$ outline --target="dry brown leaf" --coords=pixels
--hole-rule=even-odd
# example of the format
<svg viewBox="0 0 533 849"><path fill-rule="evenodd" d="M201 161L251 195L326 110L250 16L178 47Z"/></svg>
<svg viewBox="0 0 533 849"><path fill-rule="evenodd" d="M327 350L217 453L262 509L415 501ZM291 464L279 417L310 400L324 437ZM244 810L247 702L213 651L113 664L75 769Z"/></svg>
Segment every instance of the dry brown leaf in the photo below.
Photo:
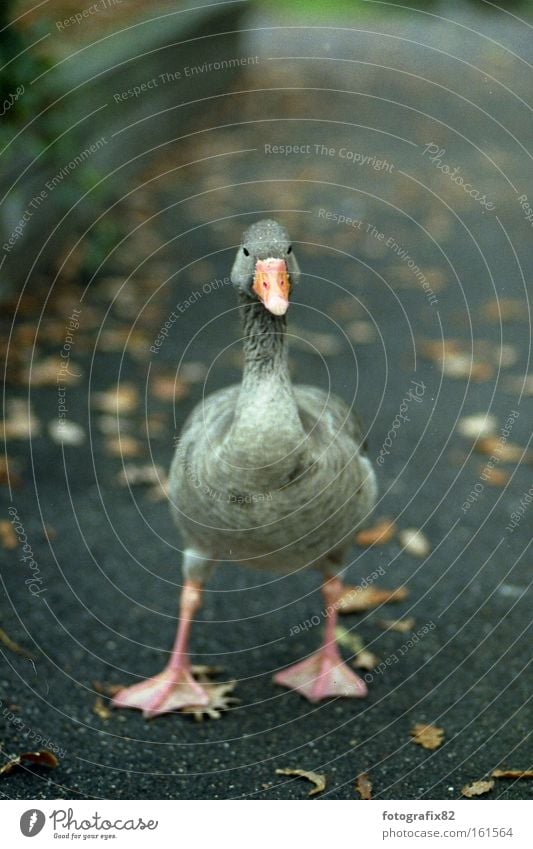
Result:
<svg viewBox="0 0 533 849"><path fill-rule="evenodd" d="M52 356L39 361L33 361L31 365L22 375L24 382L28 384L32 387L37 387L57 385L59 381L63 385L71 386L79 381L82 376L82 371L80 365L70 360L64 360L57 356Z"/></svg>
<svg viewBox="0 0 533 849"><path fill-rule="evenodd" d="M22 487L22 478L17 473L18 464L16 459L9 458L5 453L0 458L0 485L10 485L14 488ZM0 435L2 435L1 424L0 422Z"/></svg>
<svg viewBox="0 0 533 849"><path fill-rule="evenodd" d="M119 438L113 439L107 439L105 442L106 451L110 454L117 457L130 458L138 457L142 452L142 446L140 442L133 437L127 435L123 435Z"/></svg>
<svg viewBox="0 0 533 849"><path fill-rule="evenodd" d="M464 437L475 440L493 435L495 433L498 423L496 417L487 413L480 413L462 417L459 421L457 427L457 431Z"/></svg>
<svg viewBox="0 0 533 849"><path fill-rule="evenodd" d="M10 760L0 768L0 776L8 775L17 767L23 766L26 763L37 766L45 766L49 768L56 768L59 762L56 756L51 752L47 750L40 750L33 752L25 752Z"/></svg>
<svg viewBox="0 0 533 849"><path fill-rule="evenodd" d="M408 594L407 588L403 586L393 589L387 589L370 585L365 587L349 586L345 587L345 590L337 602L336 607L341 614L365 611L385 603L404 601Z"/></svg>
<svg viewBox="0 0 533 849"><path fill-rule="evenodd" d="M77 446L83 444L86 438L84 429L79 424L63 419L55 419L48 424L48 431L50 436L54 442L68 446Z"/></svg>
<svg viewBox="0 0 533 849"><path fill-rule="evenodd" d="M166 402L172 402L180 400L186 396L190 390L189 384L184 380L177 377L175 373L167 375L159 375L154 377L150 385L150 394L159 400Z"/></svg>
<svg viewBox="0 0 533 849"><path fill-rule="evenodd" d="M506 769L496 769L491 772L491 778L519 779L533 779L533 770L529 769L528 770Z"/></svg>
<svg viewBox="0 0 533 849"><path fill-rule="evenodd" d="M356 344L368 344L374 342L376 338L376 332L374 326L371 322L363 320L357 320L350 323L346 329L348 337Z"/></svg>
<svg viewBox="0 0 533 849"><path fill-rule="evenodd" d="M1 627L0 630L0 641L6 648L14 653L31 660L34 660L34 656L29 652L12 640Z"/></svg>
<svg viewBox="0 0 533 849"><path fill-rule="evenodd" d="M414 617L409 617L405 619L392 620L386 619L379 620L377 624L382 628L386 630L391 630L400 633L406 633L414 629L415 623Z"/></svg>
<svg viewBox="0 0 533 849"><path fill-rule="evenodd" d="M426 557L429 553L431 549L428 539L421 530L414 528L407 528L399 532L399 539L400 543L406 552L420 558Z"/></svg>
<svg viewBox="0 0 533 849"><path fill-rule="evenodd" d="M32 411L31 406L25 399L10 399L7 404L7 416L4 422L0 422L0 434L5 435L5 439L28 439L40 435L40 423L34 415Z"/></svg>
<svg viewBox="0 0 533 849"><path fill-rule="evenodd" d="M138 402L138 393L136 387L132 384L124 382L107 390L100 392L94 392L92 398L93 407L101 412L118 415L126 415L131 413L136 409Z"/></svg>
<svg viewBox="0 0 533 849"><path fill-rule="evenodd" d="M368 774L365 772L358 775L356 781L355 788L359 795L362 800L372 800L372 783Z"/></svg>
<svg viewBox="0 0 533 849"><path fill-rule="evenodd" d="M477 780L470 784L464 786L461 790L461 794L467 798L471 798L489 793L493 788L495 783L494 780Z"/></svg>
<svg viewBox="0 0 533 849"><path fill-rule="evenodd" d="M108 707L105 705L101 696L98 696L95 701L93 707L93 711L97 716L103 720L109 719L112 715L112 714Z"/></svg>
<svg viewBox="0 0 533 849"><path fill-rule="evenodd" d="M361 546L380 545L384 544L394 537L396 530L396 526L393 520L389 518L382 518L377 524L370 528L366 528L358 532L355 537L356 543Z"/></svg>
<svg viewBox="0 0 533 849"><path fill-rule="evenodd" d="M366 649L364 649L357 654L353 664L354 667L370 671L376 667L379 662L379 658L373 653Z"/></svg>
<svg viewBox="0 0 533 849"><path fill-rule="evenodd" d="M239 703L239 699L230 695L234 691L237 681L235 680L219 683L201 679L203 677L196 672L195 677L201 683L203 688L207 693L209 700L207 705L201 706L190 706L179 709L181 713L192 714L196 721L201 721L206 717L213 719L219 719L224 711L226 711L233 705Z"/></svg>
<svg viewBox="0 0 533 849"><path fill-rule="evenodd" d="M503 462L531 462L533 453L526 450L516 443L502 441L497 437L487 437L477 440L473 449L478 453L490 456L493 455Z"/></svg>
<svg viewBox="0 0 533 849"><path fill-rule="evenodd" d="M497 468L488 469L483 465L480 469L480 474L484 475L484 479L487 484L493 486L501 487L506 485L510 478L509 473Z"/></svg>
<svg viewBox="0 0 533 849"><path fill-rule="evenodd" d="M125 465L121 472L119 473L118 478L120 485L125 486L145 485L159 488L166 480L166 473L162 466L149 464L140 466L135 464L130 463Z"/></svg>
<svg viewBox="0 0 533 849"><path fill-rule="evenodd" d="M527 305L524 301L517 299L504 298L502 299L496 299L486 302L481 309L481 314L490 321L496 321L525 320L527 316Z"/></svg>
<svg viewBox="0 0 533 849"><path fill-rule="evenodd" d="M502 390L507 393L520 395L522 393L527 396L533 396L533 374L529 374L522 376L508 376L502 381Z"/></svg>
<svg viewBox="0 0 533 849"><path fill-rule="evenodd" d="M18 539L14 531L12 523L6 520L2 520L0 523L0 543L4 549L12 550L18 546Z"/></svg>
<svg viewBox="0 0 533 849"><path fill-rule="evenodd" d="M305 778L315 785L313 789L309 791L308 796L313 796L324 791L326 788L326 775L314 772L296 768L285 768L281 769L276 769L276 774Z"/></svg>
<svg viewBox="0 0 533 849"><path fill-rule="evenodd" d="M360 635L353 631L349 631L342 626L337 626L335 629L335 637L337 643L345 647L353 654L358 654L363 650L364 646Z"/></svg>
<svg viewBox="0 0 533 849"><path fill-rule="evenodd" d="M445 734L444 729L434 726L426 724L417 723L413 727L410 732L413 742L421 746L426 749L433 750L439 747L443 743Z"/></svg>
<svg viewBox="0 0 533 849"><path fill-rule="evenodd" d="M97 681L93 681L92 685L94 689L97 693L111 697L115 696L119 691L123 689L125 685L121 684L107 684Z"/></svg>

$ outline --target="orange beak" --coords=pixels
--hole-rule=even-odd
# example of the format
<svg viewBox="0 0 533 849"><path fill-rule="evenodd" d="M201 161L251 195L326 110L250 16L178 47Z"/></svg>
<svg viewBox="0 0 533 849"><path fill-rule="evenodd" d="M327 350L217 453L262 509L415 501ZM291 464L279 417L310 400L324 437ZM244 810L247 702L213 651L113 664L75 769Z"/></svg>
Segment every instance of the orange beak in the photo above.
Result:
<svg viewBox="0 0 533 849"><path fill-rule="evenodd" d="M272 314L279 316L284 315L288 308L290 287L286 262L282 259L269 258L264 260L257 260L255 270L253 290L264 305Z"/></svg>

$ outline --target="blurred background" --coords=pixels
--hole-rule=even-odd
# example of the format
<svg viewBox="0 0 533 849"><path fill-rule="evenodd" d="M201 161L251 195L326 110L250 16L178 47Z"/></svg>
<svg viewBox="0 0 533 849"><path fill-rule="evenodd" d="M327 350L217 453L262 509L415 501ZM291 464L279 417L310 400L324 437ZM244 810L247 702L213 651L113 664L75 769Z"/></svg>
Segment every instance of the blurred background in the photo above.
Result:
<svg viewBox="0 0 533 849"><path fill-rule="evenodd" d="M1 615L0 734L5 761L43 741L61 754L55 770L23 769L8 775L0 791L17 798L305 798L306 786L275 775L275 768L300 767L326 773L330 798L355 798L354 776L370 772L376 798L458 798L463 786L500 767L530 768L530 600L531 450L530 288L533 193L531 186L531 2L296 2L144 3L140 0L30 3L4 2L0 11L0 296L4 382L1 545L3 602ZM329 387L355 406L364 419L381 490L374 521L389 531L354 543L348 579L354 584L380 567L383 587L407 587L402 603L345 618L343 637L347 657L371 650L369 699L360 703L329 702L313 708L272 685L272 672L314 649L318 633L289 636L291 627L318 612L317 577L302 574L279 584L236 567L217 571L192 641L197 663L221 665L241 701L215 722L173 716L147 725L138 714L108 711L108 688L157 671L172 642L180 583L180 544L166 505L165 477L182 423L203 394L240 379L239 319L228 275L243 228L268 215L289 228L303 273L290 313L292 379ZM408 732L415 722L443 727L446 739L434 752L412 745ZM500 780L485 798L530 798L531 781ZM421 392L399 429L393 422L413 385ZM394 656L383 674L371 670Z"/></svg>

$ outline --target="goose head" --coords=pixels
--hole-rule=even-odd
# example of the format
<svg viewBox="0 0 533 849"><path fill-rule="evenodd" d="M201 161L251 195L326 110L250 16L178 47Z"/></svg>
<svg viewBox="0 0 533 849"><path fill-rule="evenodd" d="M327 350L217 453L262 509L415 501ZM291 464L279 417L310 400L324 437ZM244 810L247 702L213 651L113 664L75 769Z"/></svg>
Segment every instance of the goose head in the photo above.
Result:
<svg viewBox="0 0 533 849"><path fill-rule="evenodd" d="M231 273L231 282L240 293L251 300L259 300L270 313L277 316L284 315L288 308L291 288L299 276L299 267L293 252L290 238L286 229L274 220L265 219L255 223L244 232Z"/></svg>

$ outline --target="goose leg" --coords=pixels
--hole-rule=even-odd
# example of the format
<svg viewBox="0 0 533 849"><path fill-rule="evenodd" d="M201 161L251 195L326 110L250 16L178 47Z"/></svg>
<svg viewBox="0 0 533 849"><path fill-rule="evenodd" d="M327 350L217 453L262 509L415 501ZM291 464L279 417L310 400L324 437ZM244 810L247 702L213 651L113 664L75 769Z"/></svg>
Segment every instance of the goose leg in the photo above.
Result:
<svg viewBox="0 0 533 849"><path fill-rule="evenodd" d="M274 680L277 684L295 690L312 702L331 697L345 697L360 698L366 696L367 688L362 679L346 665L341 656L336 642L335 633L337 618L337 603L344 590L343 584L339 578L325 578L322 588L322 592L325 603L326 617L323 643L320 649L305 660L298 663L275 675Z"/></svg>
<svg viewBox="0 0 533 849"><path fill-rule="evenodd" d="M177 631L169 663L161 673L140 683L123 689L117 693L112 702L113 706L119 708L136 708L142 710L144 718L151 718L187 706L202 706L208 704L209 699L206 690L193 678L188 651L189 634L192 621L201 604L202 581L197 578L201 573L197 567L199 558L190 551L185 551L184 572L186 576L192 573L195 577L186 577L180 598L180 614ZM195 558L195 569L187 568Z"/></svg>

